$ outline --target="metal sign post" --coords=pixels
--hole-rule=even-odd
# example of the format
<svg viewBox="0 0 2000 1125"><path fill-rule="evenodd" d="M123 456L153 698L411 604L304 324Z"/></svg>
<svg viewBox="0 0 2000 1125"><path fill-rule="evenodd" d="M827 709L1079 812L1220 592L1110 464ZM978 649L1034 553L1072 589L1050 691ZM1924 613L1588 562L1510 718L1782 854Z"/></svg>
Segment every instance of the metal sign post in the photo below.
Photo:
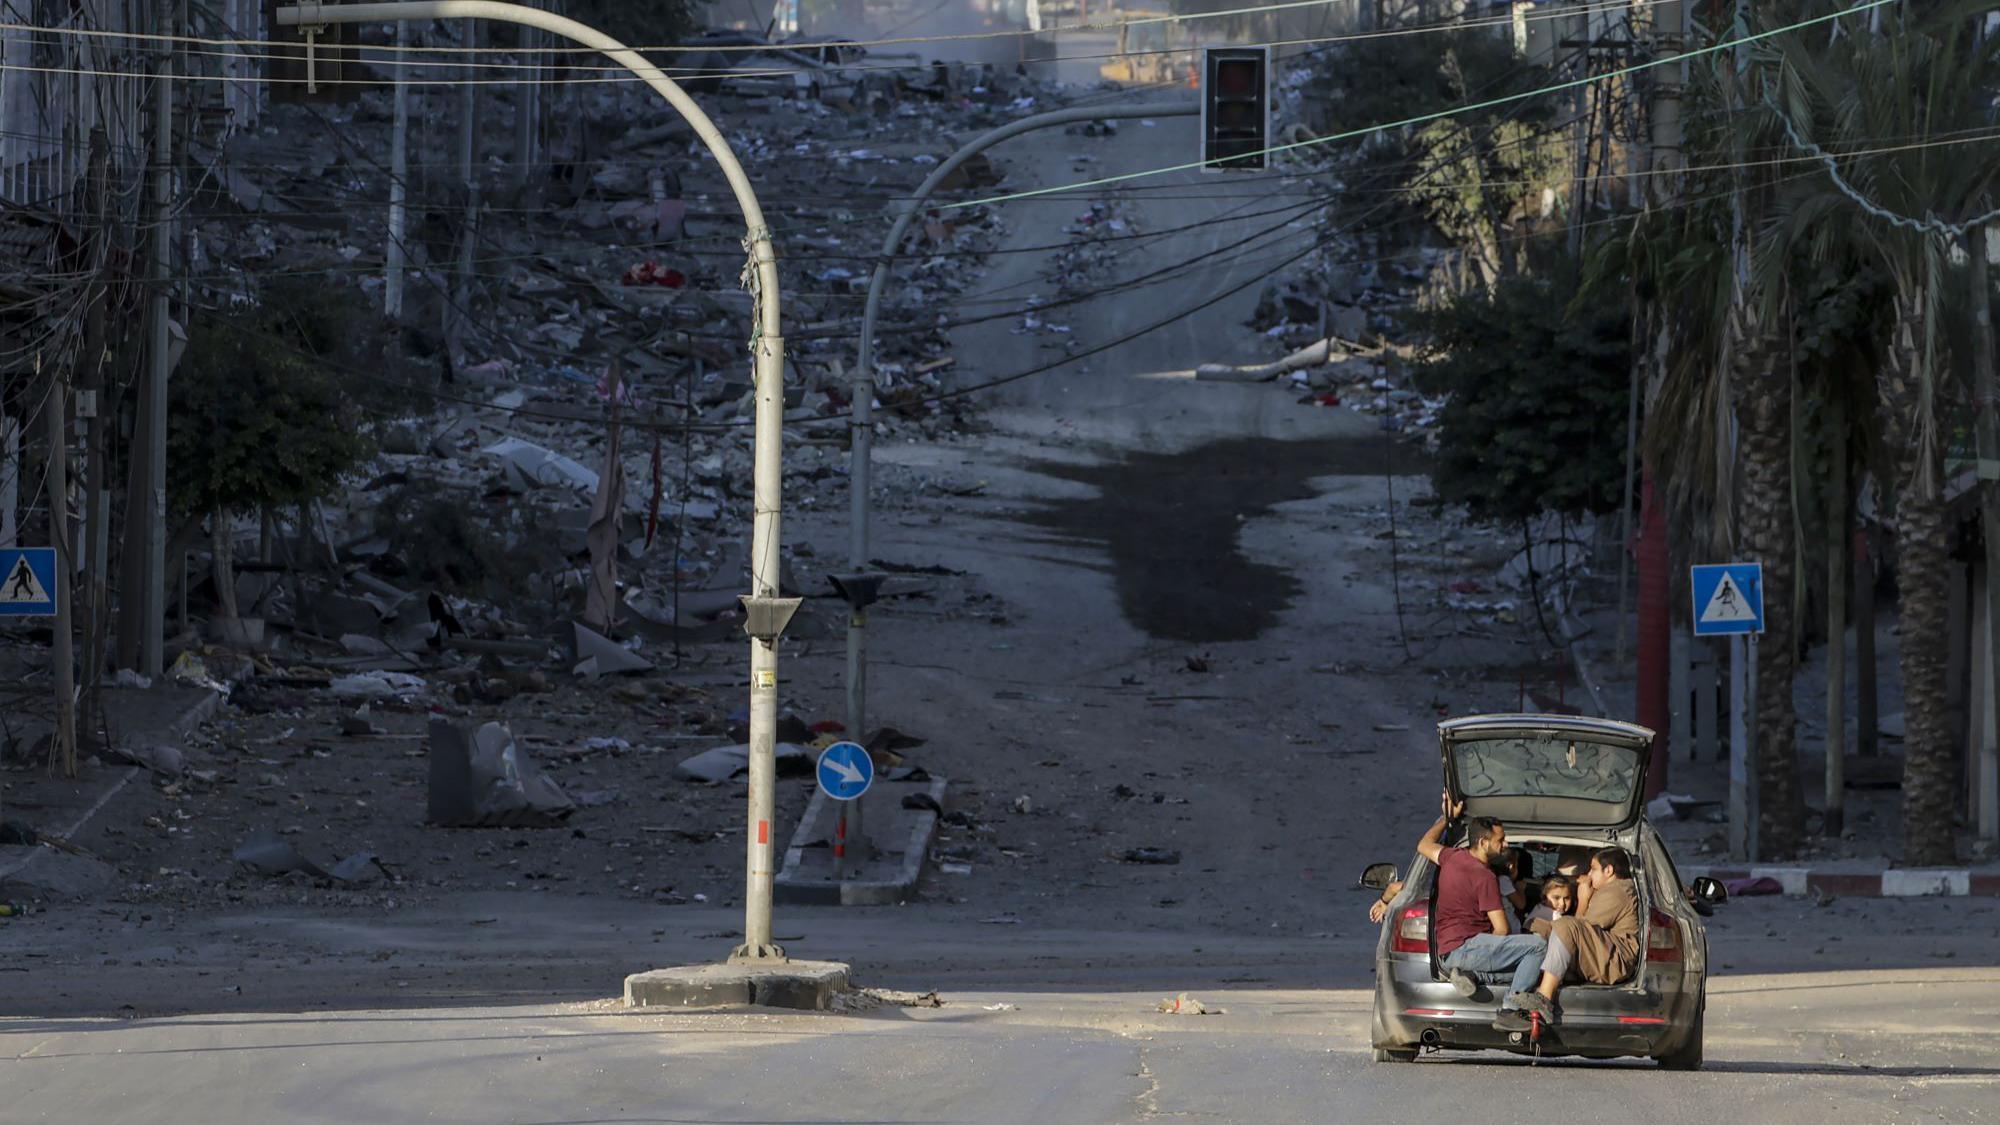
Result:
<svg viewBox="0 0 2000 1125"><path fill-rule="evenodd" d="M1728 636L1730 640L1730 739L1727 843L1731 861L1754 861L1757 856L1757 796L1750 752L1755 720L1749 703L1755 691L1755 636L1764 630L1764 610L1760 563L1697 565L1691 568L1694 634L1698 637Z"/></svg>

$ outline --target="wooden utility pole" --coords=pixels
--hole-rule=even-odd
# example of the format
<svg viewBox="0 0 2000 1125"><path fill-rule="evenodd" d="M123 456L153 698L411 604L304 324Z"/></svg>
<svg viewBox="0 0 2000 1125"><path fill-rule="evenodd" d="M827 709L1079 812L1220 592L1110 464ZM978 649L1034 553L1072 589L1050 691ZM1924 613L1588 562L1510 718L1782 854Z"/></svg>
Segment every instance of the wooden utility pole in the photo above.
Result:
<svg viewBox="0 0 2000 1125"><path fill-rule="evenodd" d="M55 606L53 676L56 726L48 767L65 778L77 776L75 694L72 640L72 579L75 572L73 540L69 524L68 437L68 387L60 372L52 374L47 405L49 451L47 472L50 539L56 549L57 567L55 589L51 590ZM41 375L41 363L36 361L37 376Z"/></svg>
<svg viewBox="0 0 2000 1125"><path fill-rule="evenodd" d="M78 412L85 420L85 494L82 710L87 723L96 712L95 703L104 672L108 608L107 569L109 510L111 491L106 476L109 460L105 446L110 432L103 416L105 405L108 293L104 275L109 256L107 245L111 239L106 208L109 155L109 137L101 125L93 128L89 140L84 258L93 276L89 279L81 359L84 384L78 397Z"/></svg>

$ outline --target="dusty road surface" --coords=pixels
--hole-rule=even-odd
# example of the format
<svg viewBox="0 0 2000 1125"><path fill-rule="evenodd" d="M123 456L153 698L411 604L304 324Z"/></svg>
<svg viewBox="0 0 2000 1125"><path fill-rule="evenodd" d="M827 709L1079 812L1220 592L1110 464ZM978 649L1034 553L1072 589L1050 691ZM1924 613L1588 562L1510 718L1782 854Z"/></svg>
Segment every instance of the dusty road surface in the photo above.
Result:
<svg viewBox="0 0 2000 1125"><path fill-rule="evenodd" d="M2000 1113L2000 913L1976 901L1734 901L1714 921L1706 1072L1668 1075L1647 1064L1526 1064L1502 1055L1370 1064L1366 1038L1373 936L1354 877L1371 860L1405 861L1436 805L1438 717L1514 707L1548 647L1530 622L1443 603L1441 583L1494 570L1512 544L1450 525L1422 505L1418 456L1354 412L1301 405L1278 388L1195 382L1197 363L1269 359L1269 346L1243 327L1264 271L1314 237L1280 211L1299 189L1281 179L1180 175L1010 210L1013 246L1059 243L1086 212L1138 232L1089 283L1113 295L1055 310L1057 255L1001 255L980 292L1018 308L958 334L953 387L970 388L1167 325L987 393L989 432L879 447L885 487L873 552L890 563L948 570L926 596L891 600L875 612L872 717L928 738L915 759L952 782L948 805L966 816L938 840L970 870L926 873L917 903L870 909L779 908L775 933L797 955L849 961L862 985L940 994L944 1006L826 1014L634 1015L609 1003L626 972L722 957L740 933L741 782L693 790L647 751L570 753L586 735L624 733L634 745L700 748L738 704L740 645L717 645L630 699L562 689L508 703L538 759L570 788L608 793L557 831L422 829L423 759L396 737L265 767L291 718L284 705L208 736L235 739L245 781L224 793L130 785L78 842L116 859L130 886L0 928L0 1122L1141 1121L1437 1120L1466 1115L1680 1122L1990 1120ZM1193 123L1175 118L1103 138L1043 135L1001 152L1011 189L1139 169L1193 149ZM368 843L403 877L357 893L233 872L231 829L260 816L317 855ZM784 701L803 718L838 715L843 664L835 631L789 642ZM844 515L802 509L785 526L829 570L844 553ZM1168 1017L1154 1003L1184 991L1223 1013ZM388 712L381 726L407 740L421 714ZM791 779L780 808L794 816L809 782ZM1177 863L1126 863L1134 848L1176 854ZM363 754L364 771L331 772L343 753Z"/></svg>

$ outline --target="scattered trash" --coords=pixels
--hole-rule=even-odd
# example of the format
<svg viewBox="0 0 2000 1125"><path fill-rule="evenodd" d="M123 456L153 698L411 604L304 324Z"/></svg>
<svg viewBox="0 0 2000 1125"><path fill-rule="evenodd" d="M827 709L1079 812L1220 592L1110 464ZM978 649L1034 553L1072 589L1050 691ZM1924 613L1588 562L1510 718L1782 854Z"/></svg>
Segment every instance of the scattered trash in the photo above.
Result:
<svg viewBox="0 0 2000 1125"><path fill-rule="evenodd" d="M1182 857L1179 850L1151 847L1140 847L1126 850L1120 857L1121 861L1126 863L1146 865L1178 865Z"/></svg>
<svg viewBox="0 0 2000 1125"><path fill-rule="evenodd" d="M1767 876L1724 880L1724 887L1729 898L1756 896L1779 895L1783 894L1783 886L1777 879Z"/></svg>
<svg viewBox="0 0 2000 1125"><path fill-rule="evenodd" d="M429 730L430 773L427 823L447 827L557 827L575 810L575 803L523 753L507 726L487 722L468 738L465 728L444 719L432 719Z"/></svg>
<svg viewBox="0 0 2000 1125"><path fill-rule="evenodd" d="M1018 814L1026 815L1033 813L1033 800L1027 795L1019 795L1012 803L1013 810Z"/></svg>
<svg viewBox="0 0 2000 1125"><path fill-rule="evenodd" d="M343 716L341 722L341 735L348 737L368 737L384 733L372 723L369 704L364 703L360 708L350 714Z"/></svg>
<svg viewBox="0 0 2000 1125"><path fill-rule="evenodd" d="M928 793L905 794L900 803L901 808L930 812L934 814L942 814L942 809L938 802Z"/></svg>
<svg viewBox="0 0 2000 1125"><path fill-rule="evenodd" d="M1156 1006L1156 1010L1162 1013L1185 1015L1215 1015L1226 1014L1224 1009L1208 1007L1199 1000L1186 993L1181 993L1177 996L1161 1000Z"/></svg>
<svg viewBox="0 0 2000 1125"><path fill-rule="evenodd" d="M334 678L327 687L328 692L337 698L372 699L400 698L426 691L429 684L422 678L410 673L380 670L374 670Z"/></svg>
<svg viewBox="0 0 2000 1125"><path fill-rule="evenodd" d="M939 865L940 873L951 875L968 876L972 874L973 869L970 863L962 863L946 862Z"/></svg>
<svg viewBox="0 0 2000 1125"><path fill-rule="evenodd" d="M1003 1012L1018 1011L1019 1007L1016 1003L1000 1002L982 1006L982 1010L992 1012Z"/></svg>

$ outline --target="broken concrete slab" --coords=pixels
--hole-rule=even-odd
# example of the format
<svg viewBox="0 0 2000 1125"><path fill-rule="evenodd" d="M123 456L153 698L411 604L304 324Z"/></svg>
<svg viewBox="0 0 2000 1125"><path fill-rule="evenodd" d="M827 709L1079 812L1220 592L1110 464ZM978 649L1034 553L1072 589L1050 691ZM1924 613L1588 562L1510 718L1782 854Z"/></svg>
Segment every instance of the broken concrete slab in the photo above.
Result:
<svg viewBox="0 0 2000 1125"><path fill-rule="evenodd" d="M641 673L653 670L654 664L580 622L573 622L575 649L578 661L573 670L575 675L595 680L603 675Z"/></svg>
<svg viewBox="0 0 2000 1125"><path fill-rule="evenodd" d="M681 761L675 768L676 775L686 780L709 784L718 784L749 770L749 745L739 744L714 748ZM790 743L779 743L774 750L778 763L809 764L815 760L813 752L804 746Z"/></svg>
<svg viewBox="0 0 2000 1125"><path fill-rule="evenodd" d="M427 822L440 827L558 827L575 810L575 804L552 779L543 774L530 756L521 750L508 727L489 722L469 736L465 728L442 718L430 721L429 751L430 769Z"/></svg>
<svg viewBox="0 0 2000 1125"><path fill-rule="evenodd" d="M60 900L88 898L107 890L118 882L118 873L112 866L89 856L61 852L39 845L0 847L0 894L0 898L56 899Z"/></svg>

